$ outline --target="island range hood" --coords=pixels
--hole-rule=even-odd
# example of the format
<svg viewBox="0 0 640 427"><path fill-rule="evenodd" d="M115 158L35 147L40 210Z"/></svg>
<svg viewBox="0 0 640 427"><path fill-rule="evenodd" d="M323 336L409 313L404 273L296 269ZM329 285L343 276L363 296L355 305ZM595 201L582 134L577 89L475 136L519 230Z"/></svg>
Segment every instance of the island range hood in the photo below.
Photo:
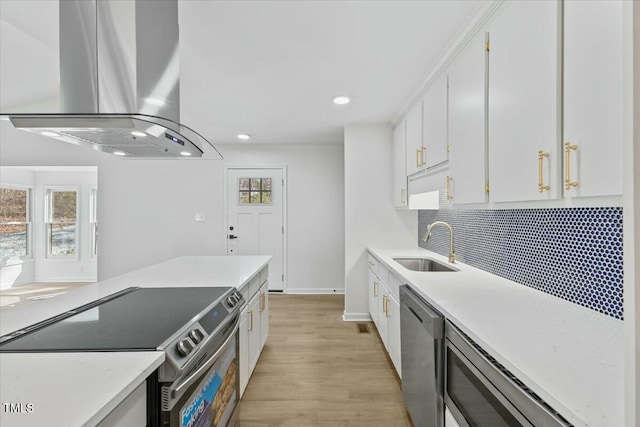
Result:
<svg viewBox="0 0 640 427"><path fill-rule="evenodd" d="M14 114L1 112L17 128L126 158L186 158L202 157L206 151L208 158L222 158L213 145L195 131L180 123L179 44L178 11L177 0L150 1L146 0L65 0L59 2L60 68L60 112Z"/></svg>

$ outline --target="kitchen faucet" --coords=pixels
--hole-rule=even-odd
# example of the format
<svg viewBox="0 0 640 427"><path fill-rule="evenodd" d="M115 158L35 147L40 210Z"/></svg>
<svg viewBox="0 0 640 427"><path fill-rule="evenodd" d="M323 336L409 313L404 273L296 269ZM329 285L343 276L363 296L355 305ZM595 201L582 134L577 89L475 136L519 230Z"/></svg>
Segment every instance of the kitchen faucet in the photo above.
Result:
<svg viewBox="0 0 640 427"><path fill-rule="evenodd" d="M429 225L423 239L425 243L430 239L432 230L434 227L439 225L444 226L449 229L450 237L450 245L448 261L450 263L454 263L457 257L454 250L454 237L452 227L448 223L441 221L436 221Z"/></svg>

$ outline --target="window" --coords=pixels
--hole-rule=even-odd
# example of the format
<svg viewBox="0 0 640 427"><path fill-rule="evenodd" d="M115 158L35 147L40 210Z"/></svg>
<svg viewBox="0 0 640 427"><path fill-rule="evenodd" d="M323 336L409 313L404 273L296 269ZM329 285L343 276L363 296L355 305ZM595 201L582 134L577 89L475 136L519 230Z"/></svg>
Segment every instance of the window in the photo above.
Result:
<svg viewBox="0 0 640 427"><path fill-rule="evenodd" d="M76 254L77 230L77 192L74 190L59 190L51 189L47 191L47 250L48 256L68 256Z"/></svg>
<svg viewBox="0 0 640 427"><path fill-rule="evenodd" d="M272 178L239 178L239 204L272 204Z"/></svg>
<svg viewBox="0 0 640 427"><path fill-rule="evenodd" d="M91 251L92 256L97 256L97 240L98 236L97 213L97 189L93 188L95 189L91 189L90 202L90 217Z"/></svg>
<svg viewBox="0 0 640 427"><path fill-rule="evenodd" d="M30 204L30 189L11 188L3 187L0 190L0 262L4 263L13 258L25 258L31 256L31 237Z"/></svg>

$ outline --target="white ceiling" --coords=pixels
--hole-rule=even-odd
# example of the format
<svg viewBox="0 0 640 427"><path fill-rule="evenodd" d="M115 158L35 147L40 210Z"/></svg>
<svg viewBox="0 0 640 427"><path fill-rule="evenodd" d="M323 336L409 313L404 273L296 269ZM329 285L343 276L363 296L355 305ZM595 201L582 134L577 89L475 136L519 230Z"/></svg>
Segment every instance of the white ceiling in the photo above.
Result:
<svg viewBox="0 0 640 427"><path fill-rule="evenodd" d="M342 143L344 124L371 122L390 122L416 92L481 2L476 0L419 1L216 1L183 0L179 2L181 65L181 121L201 133L215 144L240 143L234 135L249 132L254 143L282 143L287 144ZM335 106L331 98L339 94L349 95L353 100L348 106Z"/></svg>
<svg viewBox="0 0 640 427"><path fill-rule="evenodd" d="M481 0L348 1L278 1L274 0L232 1L179 0L181 77L181 121L216 144L247 144L236 139L236 133L250 133L253 137L250 143L311 144L342 143L344 124L390 122L417 92L462 28L480 5ZM57 13L57 2L39 0L21 1L0 0L2 62L0 66L1 106L57 105L58 79L57 45L58 25L49 18ZM348 106L335 106L330 99L337 94L349 95L353 100Z"/></svg>

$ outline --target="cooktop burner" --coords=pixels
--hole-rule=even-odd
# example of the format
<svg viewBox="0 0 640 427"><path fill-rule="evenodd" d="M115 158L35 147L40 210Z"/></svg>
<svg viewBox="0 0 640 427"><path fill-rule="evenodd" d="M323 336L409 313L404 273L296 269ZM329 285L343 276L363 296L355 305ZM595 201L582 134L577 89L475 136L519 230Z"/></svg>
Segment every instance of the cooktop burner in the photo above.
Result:
<svg viewBox="0 0 640 427"><path fill-rule="evenodd" d="M125 351L154 350L175 333L189 323L206 308L223 297L232 288L228 287L186 287L184 288L144 288L125 293L105 302L23 335L0 345L0 351L43 352L70 351Z"/></svg>

